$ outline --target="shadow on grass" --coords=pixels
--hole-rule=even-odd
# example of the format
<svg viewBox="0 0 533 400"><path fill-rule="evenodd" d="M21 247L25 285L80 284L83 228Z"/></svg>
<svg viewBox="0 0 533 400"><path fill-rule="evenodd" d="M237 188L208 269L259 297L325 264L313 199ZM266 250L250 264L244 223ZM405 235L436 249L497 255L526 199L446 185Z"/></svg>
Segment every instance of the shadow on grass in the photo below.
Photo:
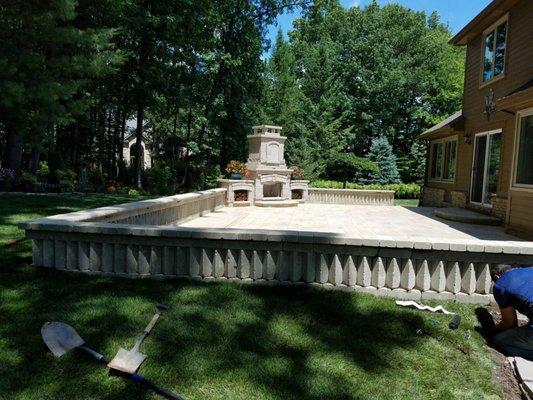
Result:
<svg viewBox="0 0 533 400"><path fill-rule="evenodd" d="M425 324L417 314L374 307L368 298L351 294L300 287L263 288L230 284L206 284L185 282L161 282L90 277L22 266L2 273L0 285L0 382L0 393L10 393L13 398L94 399L144 398L149 395L139 386L108 375L106 369L79 355L69 353L57 361L47 350L39 334L43 322L57 320L71 324L91 346L111 358L119 347L131 348L135 338L152 316L155 302L167 303L172 309L160 319L152 335L143 346L143 351L150 356L141 369L142 374L191 398L230 398L237 393L239 398L352 399L357 390L348 378L351 368L370 377L386 373L394 359L390 355L394 348L408 348L416 342L415 329Z"/></svg>

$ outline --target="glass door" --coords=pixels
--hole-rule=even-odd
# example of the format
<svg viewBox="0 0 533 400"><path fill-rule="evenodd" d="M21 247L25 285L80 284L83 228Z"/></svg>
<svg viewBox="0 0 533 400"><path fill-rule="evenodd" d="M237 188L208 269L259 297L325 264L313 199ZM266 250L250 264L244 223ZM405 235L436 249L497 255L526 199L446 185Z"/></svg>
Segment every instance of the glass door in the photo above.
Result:
<svg viewBox="0 0 533 400"><path fill-rule="evenodd" d="M476 135L474 147L474 157L472 173L472 179L470 201L473 203L489 206L491 205L491 197L496 194L499 175L501 148L501 131L491 131Z"/></svg>

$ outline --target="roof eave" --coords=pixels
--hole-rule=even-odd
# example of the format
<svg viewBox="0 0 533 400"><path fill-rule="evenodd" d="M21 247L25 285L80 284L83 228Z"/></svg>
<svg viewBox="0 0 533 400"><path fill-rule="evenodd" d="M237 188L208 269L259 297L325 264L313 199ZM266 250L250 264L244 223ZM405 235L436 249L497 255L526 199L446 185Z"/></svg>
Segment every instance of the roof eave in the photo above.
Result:
<svg viewBox="0 0 533 400"><path fill-rule="evenodd" d="M495 22L511 8L515 4L520 0L494 0L488 5L478 14L464 27L449 41L449 43L458 46L463 46L467 44L471 38L483 31L486 27Z"/></svg>

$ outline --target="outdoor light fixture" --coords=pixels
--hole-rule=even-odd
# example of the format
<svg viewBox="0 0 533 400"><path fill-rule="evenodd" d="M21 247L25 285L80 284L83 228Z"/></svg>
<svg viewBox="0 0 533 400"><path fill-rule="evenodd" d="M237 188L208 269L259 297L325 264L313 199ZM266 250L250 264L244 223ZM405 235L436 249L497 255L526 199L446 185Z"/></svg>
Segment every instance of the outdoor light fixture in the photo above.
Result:
<svg viewBox="0 0 533 400"><path fill-rule="evenodd" d="M464 138L465 143L467 144L471 144L472 140L472 134L470 133L465 133Z"/></svg>
<svg viewBox="0 0 533 400"><path fill-rule="evenodd" d="M491 115L495 112L496 108L496 104L494 92L491 87L488 93L485 97L485 102L484 113L488 120L490 119Z"/></svg>

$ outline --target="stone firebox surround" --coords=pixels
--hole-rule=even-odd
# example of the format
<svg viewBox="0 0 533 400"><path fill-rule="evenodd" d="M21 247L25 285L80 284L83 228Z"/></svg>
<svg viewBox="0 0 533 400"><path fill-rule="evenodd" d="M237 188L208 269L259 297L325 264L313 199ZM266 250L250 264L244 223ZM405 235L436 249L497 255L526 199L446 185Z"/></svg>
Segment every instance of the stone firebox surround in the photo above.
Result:
<svg viewBox="0 0 533 400"><path fill-rule="evenodd" d="M283 284L287 285L310 284L328 288L363 292L405 299L432 299L487 303L492 300L489 267L501 261L533 264L533 243L516 241L482 240L446 240L400 239L382 235L357 236L327 232L307 232L288 230L220 229L188 228L175 225L203 215L207 216L226 205L227 189L216 189L207 191L167 197L49 217L20 224L32 242L34 266L101 275L140 278L183 278L210 281L233 281L266 285Z"/></svg>
<svg viewBox="0 0 533 400"><path fill-rule="evenodd" d="M292 169L288 168L284 156L284 144L287 138L281 135L282 127L270 125L259 125L252 128L252 134L247 136L249 156L246 165L250 175L244 180L219 179L219 187L228 189L227 201L229 205L236 206L260 204L265 207L270 202L275 202L283 207L284 203L288 206L297 205L297 202L293 201L293 191L298 191L298 202L305 202L308 197L308 180L291 180ZM248 191L248 200L239 202L235 201L235 192L242 190Z"/></svg>

